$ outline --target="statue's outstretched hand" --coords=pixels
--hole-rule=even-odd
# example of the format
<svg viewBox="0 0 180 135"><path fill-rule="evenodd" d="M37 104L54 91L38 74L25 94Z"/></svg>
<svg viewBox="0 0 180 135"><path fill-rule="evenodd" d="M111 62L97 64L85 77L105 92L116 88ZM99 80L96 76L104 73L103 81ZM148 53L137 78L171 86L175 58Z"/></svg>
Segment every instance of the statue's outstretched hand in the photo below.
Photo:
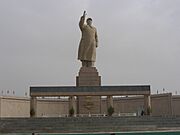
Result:
<svg viewBox="0 0 180 135"><path fill-rule="evenodd" d="M98 42L96 42L96 49L98 46Z"/></svg>
<svg viewBox="0 0 180 135"><path fill-rule="evenodd" d="M86 11L84 11L83 14L84 18L86 15Z"/></svg>

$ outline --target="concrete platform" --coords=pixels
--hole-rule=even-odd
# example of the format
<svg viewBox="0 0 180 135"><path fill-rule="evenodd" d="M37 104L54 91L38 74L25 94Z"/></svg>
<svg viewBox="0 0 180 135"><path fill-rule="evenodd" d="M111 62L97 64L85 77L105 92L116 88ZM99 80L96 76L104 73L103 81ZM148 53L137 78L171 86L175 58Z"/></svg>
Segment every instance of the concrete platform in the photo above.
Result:
<svg viewBox="0 0 180 135"><path fill-rule="evenodd" d="M113 132L132 131L155 131L160 130L164 131L169 130L180 130L180 116L178 117L156 117L144 116L142 117L67 117L45 118L1 118L0 121L0 133L100 133L98 132L106 133Z"/></svg>

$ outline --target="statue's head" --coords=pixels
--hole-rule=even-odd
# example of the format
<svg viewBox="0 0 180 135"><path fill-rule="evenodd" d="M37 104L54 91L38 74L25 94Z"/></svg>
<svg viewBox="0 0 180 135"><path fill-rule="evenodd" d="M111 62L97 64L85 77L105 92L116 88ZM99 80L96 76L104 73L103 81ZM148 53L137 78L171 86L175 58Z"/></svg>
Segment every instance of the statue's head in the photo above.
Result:
<svg viewBox="0 0 180 135"><path fill-rule="evenodd" d="M87 25L91 26L92 24L92 18L88 18L87 21L86 19Z"/></svg>

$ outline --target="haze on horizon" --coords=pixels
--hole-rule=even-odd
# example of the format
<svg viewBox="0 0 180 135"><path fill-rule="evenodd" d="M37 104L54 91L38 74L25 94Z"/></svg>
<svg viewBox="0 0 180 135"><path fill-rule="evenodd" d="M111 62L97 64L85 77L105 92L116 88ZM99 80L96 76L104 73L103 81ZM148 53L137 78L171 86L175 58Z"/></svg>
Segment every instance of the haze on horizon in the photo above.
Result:
<svg viewBox="0 0 180 135"><path fill-rule="evenodd" d="M102 78L102 85L122 85L147 84L151 84L152 93L156 93L157 89L161 93L163 88L168 92L175 94L176 90L180 94L180 8L180 0L103 0L47 0L1 0L0 3L0 91L1 95L12 95L12 91L15 91L15 95L24 97L24 93L29 91L30 85L61 85L59 86L75 85L75 78L80 67L80 63L77 59L77 51L81 35L78 25L79 19L85 9L87 11L88 17L92 17L93 23L97 28L99 37L99 46L97 50L97 59L96 66ZM11 94L4 94L9 90Z"/></svg>

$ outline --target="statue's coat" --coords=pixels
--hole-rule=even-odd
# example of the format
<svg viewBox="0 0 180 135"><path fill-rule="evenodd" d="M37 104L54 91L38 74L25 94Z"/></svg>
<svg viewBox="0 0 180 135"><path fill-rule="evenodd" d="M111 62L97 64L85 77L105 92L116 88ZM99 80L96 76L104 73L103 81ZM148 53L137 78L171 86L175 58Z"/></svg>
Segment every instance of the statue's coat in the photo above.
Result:
<svg viewBox="0 0 180 135"><path fill-rule="evenodd" d="M98 42L97 31L95 27L84 24L85 19L86 18L82 16L79 23L79 26L82 33L82 35L79 46L78 55L78 60L94 61L93 62L96 60L96 48L98 44L96 43Z"/></svg>

